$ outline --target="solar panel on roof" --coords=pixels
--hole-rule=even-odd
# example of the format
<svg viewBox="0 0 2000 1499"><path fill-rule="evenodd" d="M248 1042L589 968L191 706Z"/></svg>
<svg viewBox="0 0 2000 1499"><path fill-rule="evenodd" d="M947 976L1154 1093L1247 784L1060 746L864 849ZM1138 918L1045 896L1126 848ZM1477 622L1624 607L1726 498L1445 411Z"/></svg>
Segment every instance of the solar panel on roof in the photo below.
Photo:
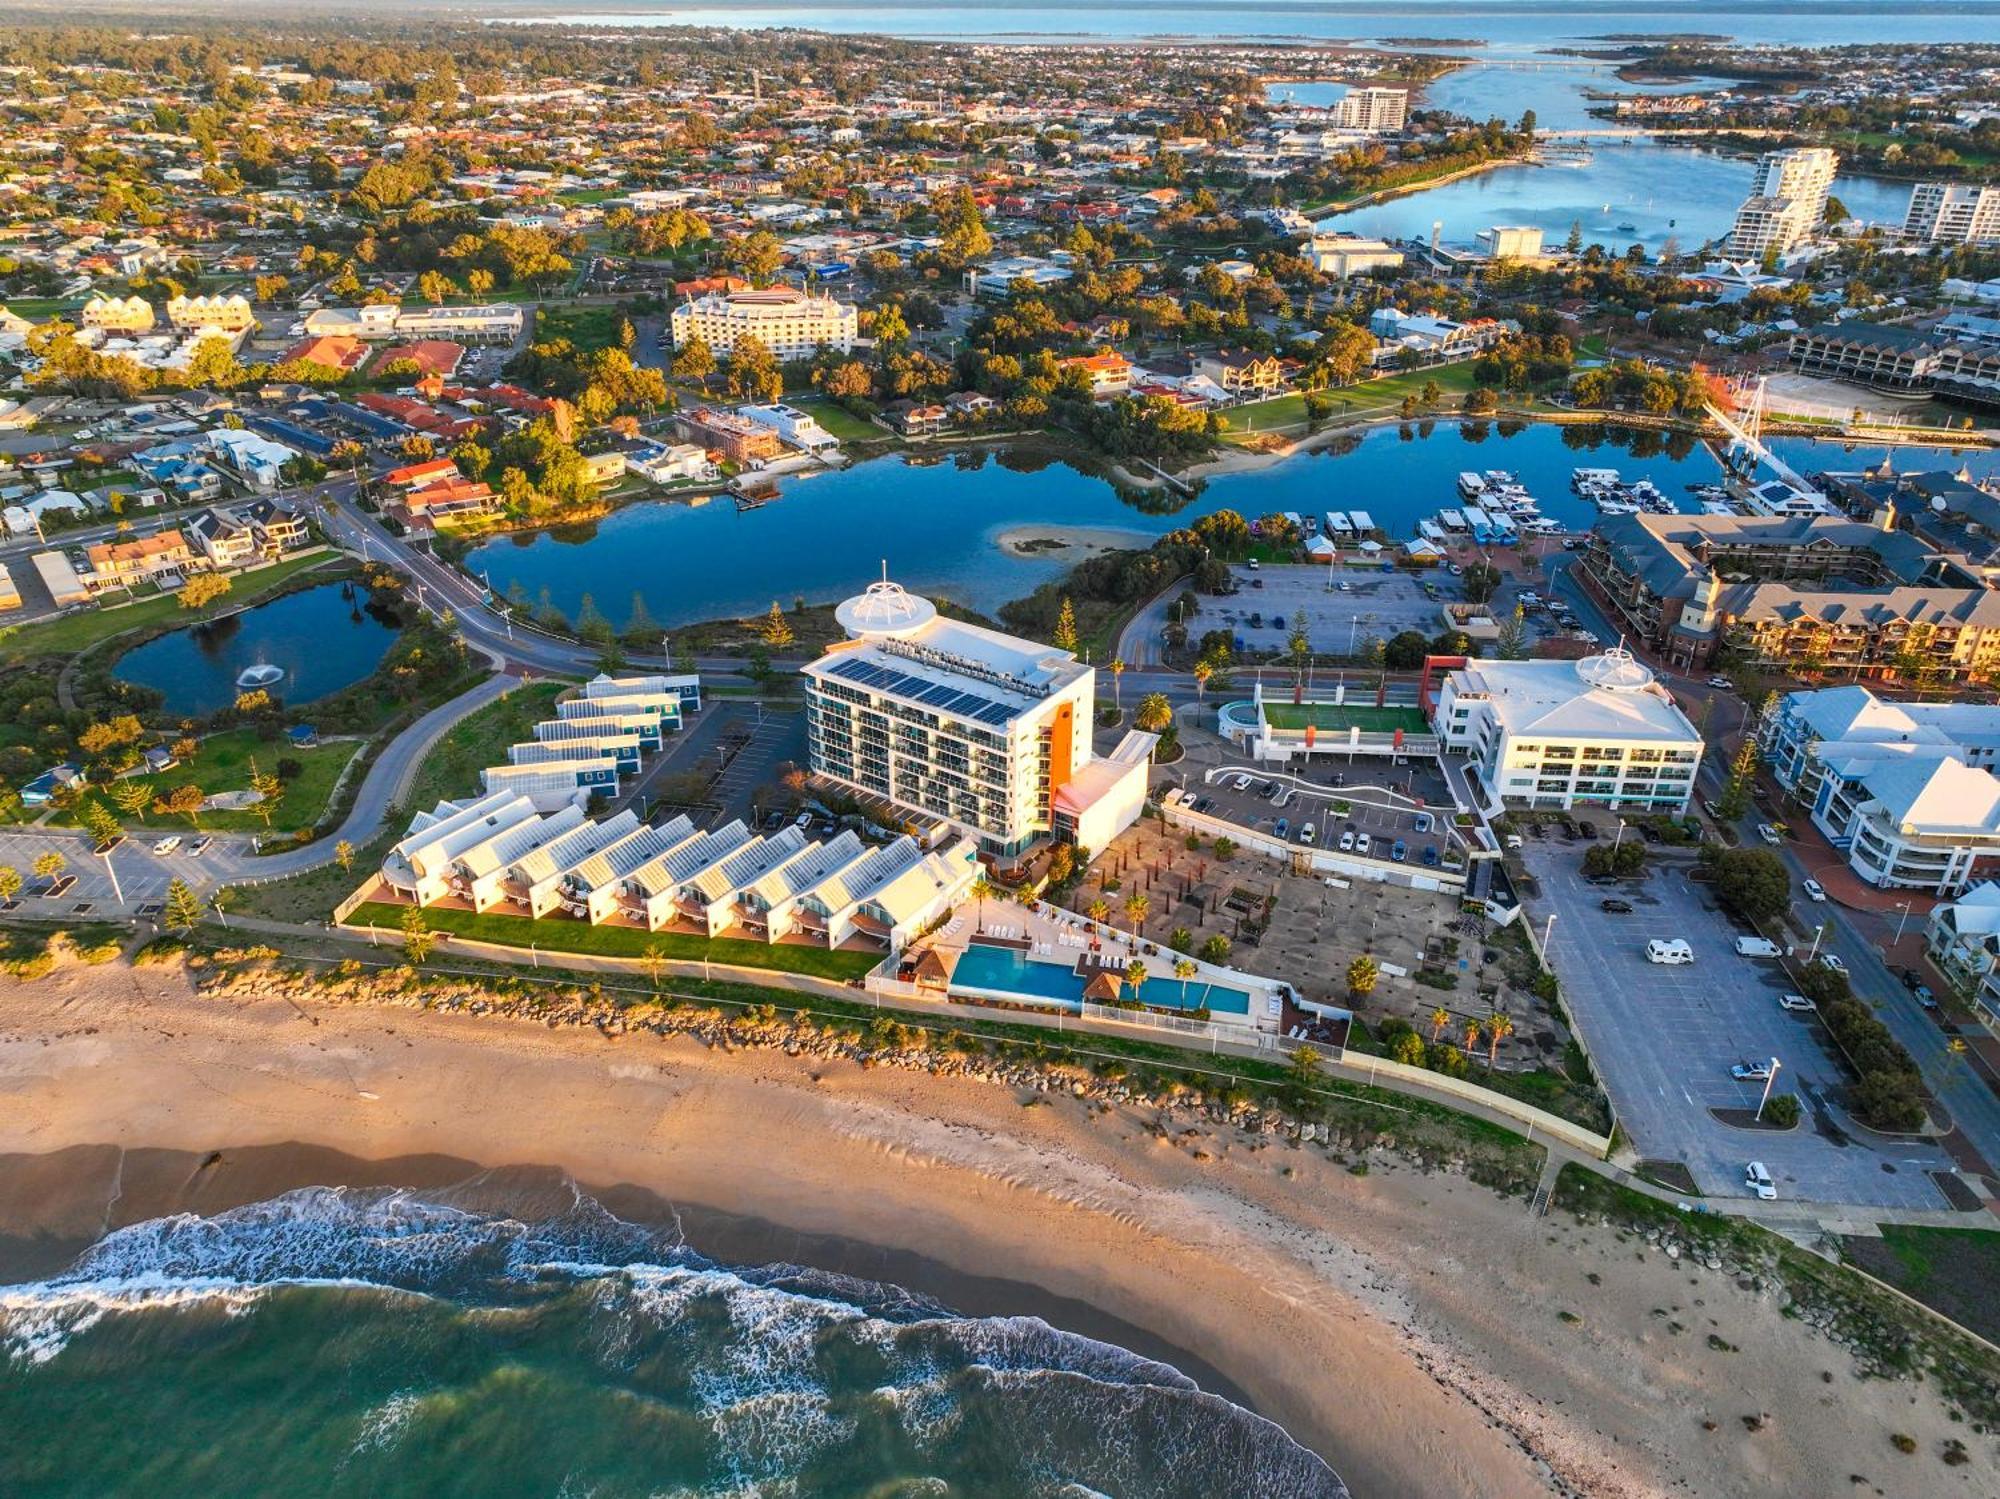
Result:
<svg viewBox="0 0 2000 1499"><path fill-rule="evenodd" d="M920 701L933 706L943 706L952 702L960 695L957 688L943 684L935 684L926 689L921 696Z"/></svg>

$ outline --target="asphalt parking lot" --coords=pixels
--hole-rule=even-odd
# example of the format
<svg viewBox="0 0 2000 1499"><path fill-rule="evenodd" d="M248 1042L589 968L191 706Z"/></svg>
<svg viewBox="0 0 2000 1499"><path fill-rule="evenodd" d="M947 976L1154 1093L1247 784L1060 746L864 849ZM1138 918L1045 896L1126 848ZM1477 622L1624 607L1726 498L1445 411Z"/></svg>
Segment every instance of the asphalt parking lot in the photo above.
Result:
<svg viewBox="0 0 2000 1499"><path fill-rule="evenodd" d="M1767 1164L1783 1198L1885 1207L1943 1209L1951 1204L1927 1173L1952 1169L1944 1150L1928 1143L1890 1140L1862 1131L1831 1101L1845 1074L1825 1048L1814 1016L1783 1011L1776 1000L1790 988L1779 962L1741 958L1733 948L1738 929L1682 865L1656 864L1643 880L1598 886L1580 877L1583 844L1530 843L1522 857L1541 888L1526 906L1539 934L1553 914L1548 957L1625 1132L1645 1159L1684 1162L1704 1195L1743 1196L1743 1166L1753 1158ZM1782 1063L1773 1091L1797 1093L1803 1109L1800 1126L1785 1133L1740 1128L1714 1118L1711 1109L1756 1108L1763 1084L1731 1079L1731 1064L1775 1057ZM1669 966L1648 962L1643 948L1650 939L1686 939L1696 955L1693 964ZM1606 913L1600 902L1613 893L1633 903L1631 914Z"/></svg>
<svg viewBox="0 0 2000 1499"><path fill-rule="evenodd" d="M1398 837L1408 842L1408 862L1419 863L1424 846L1436 846L1442 856L1451 801L1442 779L1433 767L1412 762L1396 769L1385 763L1312 767L1299 773L1220 767L1187 787L1194 795L1211 799L1209 814L1269 834L1281 818L1287 823L1287 841L1298 843L1305 824L1314 825L1317 845L1326 846L1347 829L1368 833L1379 845L1373 852L1385 858ZM1389 792L1421 799L1427 811L1388 804ZM1430 819L1429 830L1421 833L1416 825L1422 816ZM1250 785L1240 791L1234 783L1247 775ZM1274 785L1282 789L1276 801L1267 794ZM1346 811L1336 811L1335 803L1345 803Z"/></svg>
<svg viewBox="0 0 2000 1499"><path fill-rule="evenodd" d="M1239 592L1225 598L1203 601L1202 613L1189 622L1194 635L1218 628L1231 628L1247 652L1285 652L1292 630L1303 622L1315 653L1344 656L1356 654L1370 637L1385 640L1412 629L1431 639L1446 630L1445 604L1464 598L1460 579L1439 567L1425 573L1271 564L1254 571L1239 567L1233 571ZM1491 605L1498 619L1513 613L1519 591L1516 581L1506 576ZM1528 616L1530 639L1555 626L1547 617ZM1424 592L1426 582L1438 591L1435 599Z"/></svg>

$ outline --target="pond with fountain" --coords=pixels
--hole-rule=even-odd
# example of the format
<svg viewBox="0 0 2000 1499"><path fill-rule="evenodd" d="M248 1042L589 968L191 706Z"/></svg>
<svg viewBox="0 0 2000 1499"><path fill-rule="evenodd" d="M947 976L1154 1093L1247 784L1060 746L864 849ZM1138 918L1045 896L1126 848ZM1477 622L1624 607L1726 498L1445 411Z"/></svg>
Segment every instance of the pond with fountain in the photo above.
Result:
<svg viewBox="0 0 2000 1499"><path fill-rule="evenodd" d="M400 626L394 612L371 604L366 589L354 582L333 582L312 587L147 641L124 654L111 669L115 678L162 693L164 712L197 718L230 706L241 692L260 689L294 706L324 698L362 681L377 668L397 638Z"/></svg>

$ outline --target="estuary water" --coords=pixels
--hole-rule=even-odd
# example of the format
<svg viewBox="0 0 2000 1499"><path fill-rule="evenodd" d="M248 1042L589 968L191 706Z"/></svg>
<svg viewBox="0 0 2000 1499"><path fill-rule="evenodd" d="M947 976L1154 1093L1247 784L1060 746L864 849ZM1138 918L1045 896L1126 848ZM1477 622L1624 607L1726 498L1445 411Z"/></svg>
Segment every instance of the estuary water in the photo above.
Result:
<svg viewBox="0 0 2000 1499"><path fill-rule="evenodd" d="M594 1496L977 1496L981 1499L1203 1499L1226 1492L1270 1499L1346 1499L1340 1478L1272 1423L1209 1393L1171 1366L1022 1317L968 1317L900 1289L781 1264L736 1269L709 1261L673 1234L621 1221L584 1195L555 1216L526 1221L440 1194L314 1186L209 1217L177 1214L113 1232L52 1280L0 1288L0 1491L16 1499L85 1495L224 1496Z"/></svg>
<svg viewBox="0 0 2000 1499"><path fill-rule="evenodd" d="M1454 483L1460 470L1508 469L1520 478L1550 517L1584 530L1597 513L1569 488L1573 468L1599 465L1653 480L1669 497L1686 502L1688 485L1718 481L1720 468L1698 444L1612 428L1448 422L1378 426L1264 469L1216 476L1192 499L1164 493L1128 504L1109 482L1050 458L971 449L919 465L891 455L843 471L783 477L776 500L742 514L724 497L699 505L660 500L632 505L588 526L499 537L474 549L464 565L497 592L547 600L573 619L584 595L622 628L638 595L662 627L763 613L774 602L831 602L855 593L886 563L904 585L986 613L1063 575L1070 563L1045 555L1014 555L1000 541L1008 533L1057 539L1067 527L1117 531L1136 547L1215 509L1232 508L1251 518L1282 511L1364 510L1392 540L1414 536L1418 522L1460 502ZM1854 469L1881 461L1884 452L1780 439L1773 449L1804 469ZM1959 456L1901 454L1898 468L1957 466ZM1981 470L2000 460L1983 453L1970 459Z"/></svg>

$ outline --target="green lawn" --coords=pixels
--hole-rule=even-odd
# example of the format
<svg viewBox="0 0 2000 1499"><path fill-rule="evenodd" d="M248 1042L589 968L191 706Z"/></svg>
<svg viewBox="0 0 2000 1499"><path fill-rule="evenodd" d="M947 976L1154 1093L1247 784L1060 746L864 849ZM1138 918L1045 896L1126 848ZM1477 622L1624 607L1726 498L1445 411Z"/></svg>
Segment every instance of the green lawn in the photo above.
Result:
<svg viewBox="0 0 2000 1499"><path fill-rule="evenodd" d="M635 959L654 947L667 959L715 962L802 974L840 981L859 978L881 962L879 955L732 939L708 940L684 933L651 933L624 926L596 926L570 919L539 919L431 907L423 913L430 929L527 951L532 943L538 950ZM400 927L406 907L369 901L350 916L349 925L372 925L393 931Z"/></svg>
<svg viewBox="0 0 2000 1499"><path fill-rule="evenodd" d="M288 785L267 830L278 835L312 826L325 811L341 771L362 745L346 740L299 751L283 741L261 742L251 730L234 730L205 738L195 759L160 775L131 778L150 786L157 798L177 786L192 782L209 794L247 789L252 758L262 773L273 774L280 758L298 761L302 771ZM264 832L267 826L261 816L249 810L203 812L198 816L199 831ZM109 797L101 793L84 801L98 800L126 826L189 833L195 830L180 816L148 811L142 821L123 813ZM57 814L54 821L61 825L81 825L81 806L74 812Z"/></svg>
<svg viewBox="0 0 2000 1499"><path fill-rule="evenodd" d="M832 400L805 398L791 401L794 406L813 415L830 434L843 443L888 440L891 434L852 413Z"/></svg>
<svg viewBox="0 0 2000 1499"><path fill-rule="evenodd" d="M1461 398L1473 388L1472 361L1460 361L1328 390L1334 404L1331 422L1399 409L1406 396L1420 398L1426 383L1435 382L1443 393L1440 409L1430 415L1456 415ZM1225 440L1240 441L1257 433L1303 431L1307 421L1303 394L1293 393L1233 408L1223 413L1230 427Z"/></svg>
<svg viewBox="0 0 2000 1499"><path fill-rule="evenodd" d="M552 716L556 697L573 684L550 681L524 684L501 699L473 713L448 730L429 751L416 772L408 800L410 810L425 809L442 800L477 794L479 771L504 759L506 746L532 738L533 725Z"/></svg>
<svg viewBox="0 0 2000 1499"><path fill-rule="evenodd" d="M299 572L336 561L335 555L323 551L314 555L289 558L247 576L237 576L231 590L202 611L181 609L178 594L160 594L121 608L86 610L0 633L0 665L10 665L42 655L75 655L109 638L137 628L172 621L199 622L262 597Z"/></svg>
<svg viewBox="0 0 2000 1499"><path fill-rule="evenodd" d="M617 307L594 305L581 306L544 306L536 316L534 335L537 343L565 337L579 350L594 351L613 346L617 341L617 330L622 314Z"/></svg>
<svg viewBox="0 0 2000 1499"><path fill-rule="evenodd" d="M1311 703L1298 705L1266 701L1263 706L1264 716L1274 729L1301 732L1309 723L1321 731L1343 731L1355 726L1365 733L1388 733L1400 729L1407 733L1430 733L1430 726L1419 709L1404 707L1381 707Z"/></svg>
<svg viewBox="0 0 2000 1499"><path fill-rule="evenodd" d="M1991 1293L2000 1271L2000 1235L1986 1229L1893 1225L1883 1225L1880 1239L1849 1235L1843 1242L1844 1257L1916 1299L1987 1338L2000 1337L2000 1308Z"/></svg>

